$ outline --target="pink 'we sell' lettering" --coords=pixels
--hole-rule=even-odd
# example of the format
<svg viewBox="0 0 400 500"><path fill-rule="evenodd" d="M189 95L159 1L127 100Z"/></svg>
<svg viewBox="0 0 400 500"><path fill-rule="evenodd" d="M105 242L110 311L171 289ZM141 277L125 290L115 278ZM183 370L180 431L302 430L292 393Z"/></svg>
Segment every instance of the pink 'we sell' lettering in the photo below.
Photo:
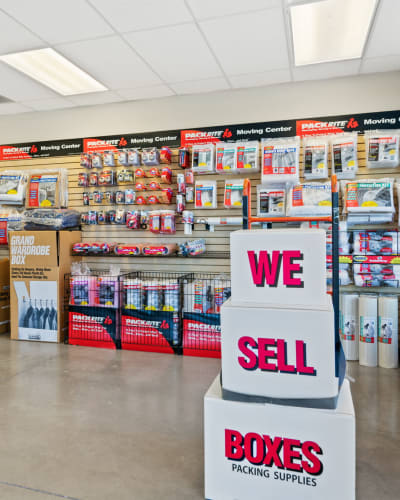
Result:
<svg viewBox="0 0 400 500"><path fill-rule="evenodd" d="M266 285L272 287L277 287L279 279L281 268L283 268L283 285L288 288L304 288L304 283L300 277L294 277L294 274L302 273L303 269L299 262L293 262L296 260L303 260L303 255L299 250L275 251L269 253L265 250L261 250L258 255L253 251L247 251L253 282L258 287L262 287Z"/></svg>

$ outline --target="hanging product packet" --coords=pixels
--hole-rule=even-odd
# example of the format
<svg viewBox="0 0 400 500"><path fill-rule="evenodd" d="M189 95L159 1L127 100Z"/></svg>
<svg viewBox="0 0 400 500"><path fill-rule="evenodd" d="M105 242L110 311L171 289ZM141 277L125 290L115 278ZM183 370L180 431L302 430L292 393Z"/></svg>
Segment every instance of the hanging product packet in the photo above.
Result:
<svg viewBox="0 0 400 500"><path fill-rule="evenodd" d="M304 178L308 180L317 179L328 179L328 162L329 140L327 136L318 136L314 137L305 137L303 140L304 173Z"/></svg>
<svg viewBox="0 0 400 500"><path fill-rule="evenodd" d="M342 181L342 186L344 206L344 213L363 213L386 212L393 213L395 210L393 196L393 179L389 178L383 178L379 179L366 179L358 181Z"/></svg>
<svg viewBox="0 0 400 500"><path fill-rule="evenodd" d="M237 152L236 155L236 169L238 173L259 172L259 145L258 141L249 141L247 142L240 142L236 143Z"/></svg>
<svg viewBox="0 0 400 500"><path fill-rule="evenodd" d="M399 246L398 243L398 233L394 231L354 231L353 236L353 253L361 255L397 255Z"/></svg>
<svg viewBox="0 0 400 500"><path fill-rule="evenodd" d="M215 148L214 144L210 143L211 144L194 145L192 151L192 168L193 172L199 174L210 173L215 171L214 159L215 153Z"/></svg>
<svg viewBox="0 0 400 500"><path fill-rule="evenodd" d="M237 151L235 143L220 143L216 145L216 172L224 174L227 173L235 173L236 169L236 157Z"/></svg>
<svg viewBox="0 0 400 500"><path fill-rule="evenodd" d="M206 208L208 209L217 208L217 185L216 181L210 180L205 181L196 181L195 186L195 208Z"/></svg>
<svg viewBox="0 0 400 500"><path fill-rule="evenodd" d="M24 200L27 180L25 175L21 172L17 171L3 171L0 175L0 203L5 204L11 204L22 205Z"/></svg>
<svg viewBox="0 0 400 500"><path fill-rule="evenodd" d="M239 180L226 180L225 183L224 200L224 204L225 208L242 208L243 204L243 190L244 180L243 179Z"/></svg>
<svg viewBox="0 0 400 500"><path fill-rule="evenodd" d="M287 212L287 216L330 216L332 211L331 188L331 183L329 182L324 183L310 182L291 187L288 195Z"/></svg>
<svg viewBox="0 0 400 500"><path fill-rule="evenodd" d="M351 133L339 134L331 137L332 174L336 174L337 179L354 179L358 170L358 155L357 151L358 143L358 135L356 131Z"/></svg>
<svg viewBox="0 0 400 500"><path fill-rule="evenodd" d="M258 217L272 217L285 216L286 206L286 190L284 185L279 185L267 187L258 184L257 189L257 211Z"/></svg>
<svg viewBox="0 0 400 500"><path fill-rule="evenodd" d="M32 172L29 177L27 189L26 204L26 208L61 208L67 206L68 190L67 172L63 169L57 170L50 170L45 174Z"/></svg>
<svg viewBox="0 0 400 500"><path fill-rule="evenodd" d="M269 184L284 183L299 184L299 161L300 137L291 137L293 138L267 139L262 140L262 184L266 185Z"/></svg>
<svg viewBox="0 0 400 500"><path fill-rule="evenodd" d="M380 131L369 131L365 133L367 164L367 168L373 169L376 168L396 168L399 164L399 148L400 136L398 131L386 131L382 130Z"/></svg>

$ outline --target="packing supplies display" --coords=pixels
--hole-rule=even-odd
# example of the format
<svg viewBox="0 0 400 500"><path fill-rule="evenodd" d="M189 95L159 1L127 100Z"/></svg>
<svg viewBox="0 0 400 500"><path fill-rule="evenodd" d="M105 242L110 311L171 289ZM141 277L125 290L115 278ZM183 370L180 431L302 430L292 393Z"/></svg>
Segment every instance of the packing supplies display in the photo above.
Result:
<svg viewBox="0 0 400 500"><path fill-rule="evenodd" d="M262 175L261 180L263 185L281 183L299 184L299 161L300 137L292 137L294 138L270 139L265 139L261 141L262 153Z"/></svg>
<svg viewBox="0 0 400 500"><path fill-rule="evenodd" d="M378 300L378 363L380 367L387 368L397 368L399 364L398 339L398 296L381 295Z"/></svg>
<svg viewBox="0 0 400 500"><path fill-rule="evenodd" d="M68 201L68 183L67 172L63 169L57 170L50 170L45 173L47 174L32 172L28 180L26 202L26 208L58 208L67 207Z"/></svg>
<svg viewBox="0 0 400 500"><path fill-rule="evenodd" d="M346 360L358 360L359 356L359 313L358 309L359 299L359 295L355 293L349 293L347 294L341 294L340 299L340 307L341 311L340 320L340 335L343 348L345 354Z"/></svg>
<svg viewBox="0 0 400 500"><path fill-rule="evenodd" d="M374 367L378 365L377 334L378 329L377 312L377 295L373 294L361 294L359 300L359 361L360 365Z"/></svg>
<svg viewBox="0 0 400 500"><path fill-rule="evenodd" d="M244 180L243 179L239 180L225 180L224 200L224 204L225 208L237 208L241 209L243 205L243 190Z"/></svg>
<svg viewBox="0 0 400 500"><path fill-rule="evenodd" d="M258 141L249 141L247 142L237 142L236 145L237 152L236 153L236 167L237 173L242 173L259 172L259 145Z"/></svg>
<svg viewBox="0 0 400 500"><path fill-rule="evenodd" d="M344 213L361 213L388 212L392 213L395 211L393 197L393 179L389 178L384 178L380 179L365 179L358 181L342 181L342 186L344 206Z"/></svg>
<svg viewBox="0 0 400 500"><path fill-rule="evenodd" d="M320 136L312 137L314 136L306 137L303 140L304 173L304 177L306 180L317 179L328 179L328 162L329 140L328 136Z"/></svg>
<svg viewBox="0 0 400 500"><path fill-rule="evenodd" d="M25 196L26 184L27 180L25 175L21 172L15 171L4 171L0 173L0 204L9 204L22 205L24 201Z"/></svg>
<svg viewBox="0 0 400 500"><path fill-rule="evenodd" d="M217 208L217 182L214 180L206 180L202 181L195 181L195 207L197 208L212 209Z"/></svg>
<svg viewBox="0 0 400 500"><path fill-rule="evenodd" d="M280 185L267 187L262 185L257 185L257 217L264 217L285 216L286 208L286 193L285 186Z"/></svg>
<svg viewBox="0 0 400 500"><path fill-rule="evenodd" d="M363 255L394 255L398 254L399 247L398 244L398 233L394 231L353 231L353 253Z"/></svg>
<svg viewBox="0 0 400 500"><path fill-rule="evenodd" d="M236 172L237 149L235 143L220 143L216 145L216 172L221 174L232 173Z"/></svg>
<svg viewBox="0 0 400 500"><path fill-rule="evenodd" d="M323 183L313 182L296 185L290 188L288 195L287 208L287 216L329 216L332 210L331 191L331 186L330 182Z"/></svg>
<svg viewBox="0 0 400 500"><path fill-rule="evenodd" d="M80 226L81 216L79 211L68 209L34 209L32 210L25 210L22 216L22 220L25 230L60 230Z"/></svg>
<svg viewBox="0 0 400 500"><path fill-rule="evenodd" d="M367 131L365 134L367 161L367 167L371 169L378 168L396 168L399 164L399 143L400 137L398 133L393 133L393 131L379 131L371 132Z"/></svg>
<svg viewBox="0 0 400 500"><path fill-rule="evenodd" d="M194 173L200 174L211 173L215 171L215 148L214 144L210 143L209 144L193 145L192 152L192 169Z"/></svg>
<svg viewBox="0 0 400 500"><path fill-rule="evenodd" d="M356 132L351 133L339 134L331 137L332 174L336 174L337 179L354 179L358 170L357 138L358 136Z"/></svg>

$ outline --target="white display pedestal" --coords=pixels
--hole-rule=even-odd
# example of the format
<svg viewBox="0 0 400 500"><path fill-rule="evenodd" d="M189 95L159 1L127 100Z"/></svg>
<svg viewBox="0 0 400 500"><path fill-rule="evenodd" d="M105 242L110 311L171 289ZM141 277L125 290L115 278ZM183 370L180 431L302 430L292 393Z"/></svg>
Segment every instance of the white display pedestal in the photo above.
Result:
<svg viewBox="0 0 400 500"><path fill-rule="evenodd" d="M327 410L231 401L222 399L220 382L218 376L209 388L204 400L205 462L205 499L213 500L355 500L355 416L349 384L346 379L341 389L336 410Z"/></svg>

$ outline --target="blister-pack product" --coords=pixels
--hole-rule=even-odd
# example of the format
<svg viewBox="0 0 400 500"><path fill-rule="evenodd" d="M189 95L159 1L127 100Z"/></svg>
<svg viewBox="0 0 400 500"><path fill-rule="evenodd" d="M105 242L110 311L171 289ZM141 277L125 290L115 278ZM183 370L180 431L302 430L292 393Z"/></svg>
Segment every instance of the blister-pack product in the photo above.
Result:
<svg viewBox="0 0 400 500"><path fill-rule="evenodd" d="M332 170L332 174L336 174L338 179L354 179L358 170L357 138L358 138L357 132L351 132L353 133L338 134L331 137L331 148Z"/></svg>
<svg viewBox="0 0 400 500"><path fill-rule="evenodd" d="M315 179L328 179L328 162L329 140L327 136L312 136L310 137L305 137L303 140L304 173L304 178L308 180Z"/></svg>
<svg viewBox="0 0 400 500"><path fill-rule="evenodd" d="M80 166L84 167L89 169L92 168L91 155L88 153L81 153L80 158Z"/></svg>
<svg viewBox="0 0 400 500"><path fill-rule="evenodd" d="M282 183L299 184L299 161L300 137L291 137L293 138L269 139L265 139L261 141L262 149L262 184L266 185L271 184Z"/></svg>
<svg viewBox="0 0 400 500"><path fill-rule="evenodd" d="M235 173L236 169L236 157L237 151L235 143L220 143L216 145L216 172L224 174L227 173Z"/></svg>
<svg viewBox="0 0 400 500"><path fill-rule="evenodd" d="M224 200L224 204L225 208L242 208L243 204L243 189L244 179L238 180L226 180L225 183Z"/></svg>
<svg viewBox="0 0 400 500"><path fill-rule="evenodd" d="M92 153L91 158L92 168L103 168L103 159L101 153L97 152L93 152L95 153Z"/></svg>
<svg viewBox="0 0 400 500"><path fill-rule="evenodd" d="M172 153L171 149L167 146L163 146L160 150L160 163L166 164L170 164L172 159Z"/></svg>
<svg viewBox="0 0 400 500"><path fill-rule="evenodd" d="M149 147L151 148L146 148L142 150L142 161L143 165L150 166L155 166L160 164L160 155L158 149L154 147Z"/></svg>
<svg viewBox="0 0 400 500"><path fill-rule="evenodd" d="M331 183L329 182L324 183L310 182L291 187L288 195L287 206L287 216L330 216L332 211L331 188Z"/></svg>
<svg viewBox="0 0 400 500"><path fill-rule="evenodd" d="M127 150L128 154L128 161L129 165L136 166L140 166L141 162L141 154L139 150L137 149L129 149Z"/></svg>
<svg viewBox="0 0 400 500"><path fill-rule="evenodd" d="M195 208L203 208L210 209L217 208L217 182L213 180L207 180L203 181L196 181L195 186Z"/></svg>
<svg viewBox="0 0 400 500"><path fill-rule="evenodd" d="M11 204L22 205L24 200L26 187L26 176L22 172L14 171L3 171L0 175L0 202L3 204Z"/></svg>
<svg viewBox="0 0 400 500"><path fill-rule="evenodd" d="M398 233L394 231L354 231L353 236L353 253L361 255L396 255L398 252Z"/></svg>
<svg viewBox="0 0 400 500"><path fill-rule="evenodd" d="M215 170L214 160L215 152L215 148L214 144L210 143L208 144L194 145L192 151L192 169L194 173L200 174L214 172Z"/></svg>
<svg viewBox="0 0 400 500"><path fill-rule="evenodd" d="M237 150L236 157L236 168L238 173L259 172L259 145L258 141L249 141L247 142L237 142L236 145Z"/></svg>
<svg viewBox="0 0 400 500"><path fill-rule="evenodd" d="M264 217L285 216L286 204L286 191L284 185L280 185L267 187L262 185L257 185L257 213L258 217Z"/></svg>
<svg viewBox="0 0 400 500"><path fill-rule="evenodd" d="M124 149L118 151L118 164L122 166L127 166L131 163L129 163L129 159L128 150Z"/></svg>
<svg viewBox="0 0 400 500"><path fill-rule="evenodd" d="M356 181L342 181L342 185L344 204L344 213L361 213L388 212L392 213L395 211L393 197L393 179L389 178L383 178L381 179L367 179Z"/></svg>
<svg viewBox="0 0 400 500"><path fill-rule="evenodd" d="M399 146L400 136L398 132L394 133L391 131L383 131L365 132L367 163L367 167L372 169L377 168L383 168L387 167L392 168L399 166Z"/></svg>
<svg viewBox="0 0 400 500"><path fill-rule="evenodd" d="M121 169L117 171L117 177L116 175L117 180L117 184L121 185L122 184L132 184L134 181L134 175L132 170L128 169Z"/></svg>
<svg viewBox="0 0 400 500"><path fill-rule="evenodd" d="M103 154L103 165L106 166L110 167L115 166L115 159L114 152L112 151L104 151Z"/></svg>

